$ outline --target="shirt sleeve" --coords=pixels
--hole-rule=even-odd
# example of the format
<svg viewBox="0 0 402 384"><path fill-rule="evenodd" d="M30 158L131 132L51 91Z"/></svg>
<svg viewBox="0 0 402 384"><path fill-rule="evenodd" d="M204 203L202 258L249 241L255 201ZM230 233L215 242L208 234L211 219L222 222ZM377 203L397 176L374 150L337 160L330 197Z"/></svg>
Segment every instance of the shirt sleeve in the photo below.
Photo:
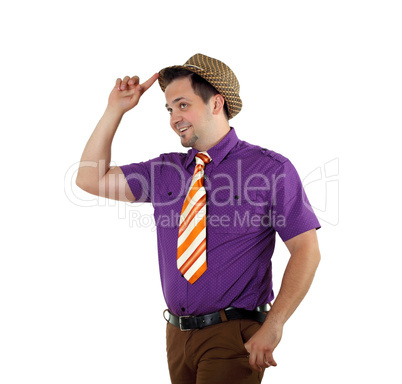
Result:
<svg viewBox="0 0 402 384"><path fill-rule="evenodd" d="M272 200L271 211L273 218L273 226L281 238L284 242L300 234L312 229L318 229L321 227L319 222L308 199L299 176L295 168L291 162L288 160L281 164L273 179L271 202Z"/></svg>
<svg viewBox="0 0 402 384"><path fill-rule="evenodd" d="M151 172L152 163L158 162L161 159L158 157L144 162L137 163L133 163L121 166L122 171L135 198L134 203L139 202L152 202L153 187L152 183Z"/></svg>

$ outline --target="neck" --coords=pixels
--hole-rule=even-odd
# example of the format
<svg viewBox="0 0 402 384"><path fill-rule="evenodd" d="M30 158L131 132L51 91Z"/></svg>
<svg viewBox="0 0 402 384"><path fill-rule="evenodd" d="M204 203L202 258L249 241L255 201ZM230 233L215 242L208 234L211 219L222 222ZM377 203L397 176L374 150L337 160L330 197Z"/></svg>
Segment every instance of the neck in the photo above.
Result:
<svg viewBox="0 0 402 384"><path fill-rule="evenodd" d="M195 143L197 144L193 147L201 152L204 151L208 151L208 150L216 145L229 133L230 129L229 123L226 120L226 124L220 126L215 128L211 135L209 135L203 143Z"/></svg>

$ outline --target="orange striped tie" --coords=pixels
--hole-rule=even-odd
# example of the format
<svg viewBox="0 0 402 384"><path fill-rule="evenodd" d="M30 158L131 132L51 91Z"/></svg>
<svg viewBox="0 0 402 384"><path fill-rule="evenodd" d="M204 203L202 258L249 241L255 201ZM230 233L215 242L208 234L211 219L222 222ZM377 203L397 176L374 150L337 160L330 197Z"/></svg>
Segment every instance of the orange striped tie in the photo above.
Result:
<svg viewBox="0 0 402 384"><path fill-rule="evenodd" d="M192 284L204 273L207 268L206 257L206 191L203 184L205 164L209 163L211 159L207 152L198 152L195 158L196 164L193 176L192 181L181 211L178 244L177 267L185 278Z"/></svg>

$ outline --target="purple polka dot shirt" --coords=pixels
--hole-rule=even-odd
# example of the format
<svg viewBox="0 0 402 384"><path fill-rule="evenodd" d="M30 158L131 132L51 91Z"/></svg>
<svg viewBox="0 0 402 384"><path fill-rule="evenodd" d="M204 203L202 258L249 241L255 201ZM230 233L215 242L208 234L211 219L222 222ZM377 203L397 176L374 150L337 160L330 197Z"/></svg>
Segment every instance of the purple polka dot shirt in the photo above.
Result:
<svg viewBox="0 0 402 384"><path fill-rule="evenodd" d="M274 251L276 232L284 242L311 229L321 227L306 196L299 175L290 161L278 153L238 139L232 127L229 133L216 145L207 151L212 159L205 167L204 185L207 193L207 224L206 235L207 269L194 284L190 284L181 274L177 267L177 242L181 209L193 176L197 150L191 149L186 153L166 153L148 161L120 166L137 202L149 202L153 204L157 236L160 275L164 297L169 310L178 316L208 314L230 306L251 310L273 300L271 259Z"/></svg>

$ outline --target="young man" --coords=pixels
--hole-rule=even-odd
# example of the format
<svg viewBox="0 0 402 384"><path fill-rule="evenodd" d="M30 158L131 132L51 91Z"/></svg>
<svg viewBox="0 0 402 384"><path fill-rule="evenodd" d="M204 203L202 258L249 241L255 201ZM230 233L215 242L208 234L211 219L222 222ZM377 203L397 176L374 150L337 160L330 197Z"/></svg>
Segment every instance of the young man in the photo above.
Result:
<svg viewBox="0 0 402 384"><path fill-rule="evenodd" d="M167 321L167 356L172 383L216 384L221 383L260 383L266 367L277 366L272 353L280 341L284 325L308 292L320 259L316 230L321 227L311 208L296 170L288 159L270 150L239 140L228 121L240 111L242 106L237 78L226 64L204 55L195 54L184 65L165 68L141 85L138 77L118 79L110 95L107 109L84 149L76 185L93 194L129 202L144 201L153 203L157 228L160 271L163 292L168 308L164 314ZM178 135L183 146L189 148L188 153L167 153L149 161L109 168L111 142L123 115L136 106L140 97L157 79L164 92L172 130ZM291 254L278 296L273 304L271 257L274 250L276 231L285 243ZM85 167L85 161L97 162L99 168Z"/></svg>

